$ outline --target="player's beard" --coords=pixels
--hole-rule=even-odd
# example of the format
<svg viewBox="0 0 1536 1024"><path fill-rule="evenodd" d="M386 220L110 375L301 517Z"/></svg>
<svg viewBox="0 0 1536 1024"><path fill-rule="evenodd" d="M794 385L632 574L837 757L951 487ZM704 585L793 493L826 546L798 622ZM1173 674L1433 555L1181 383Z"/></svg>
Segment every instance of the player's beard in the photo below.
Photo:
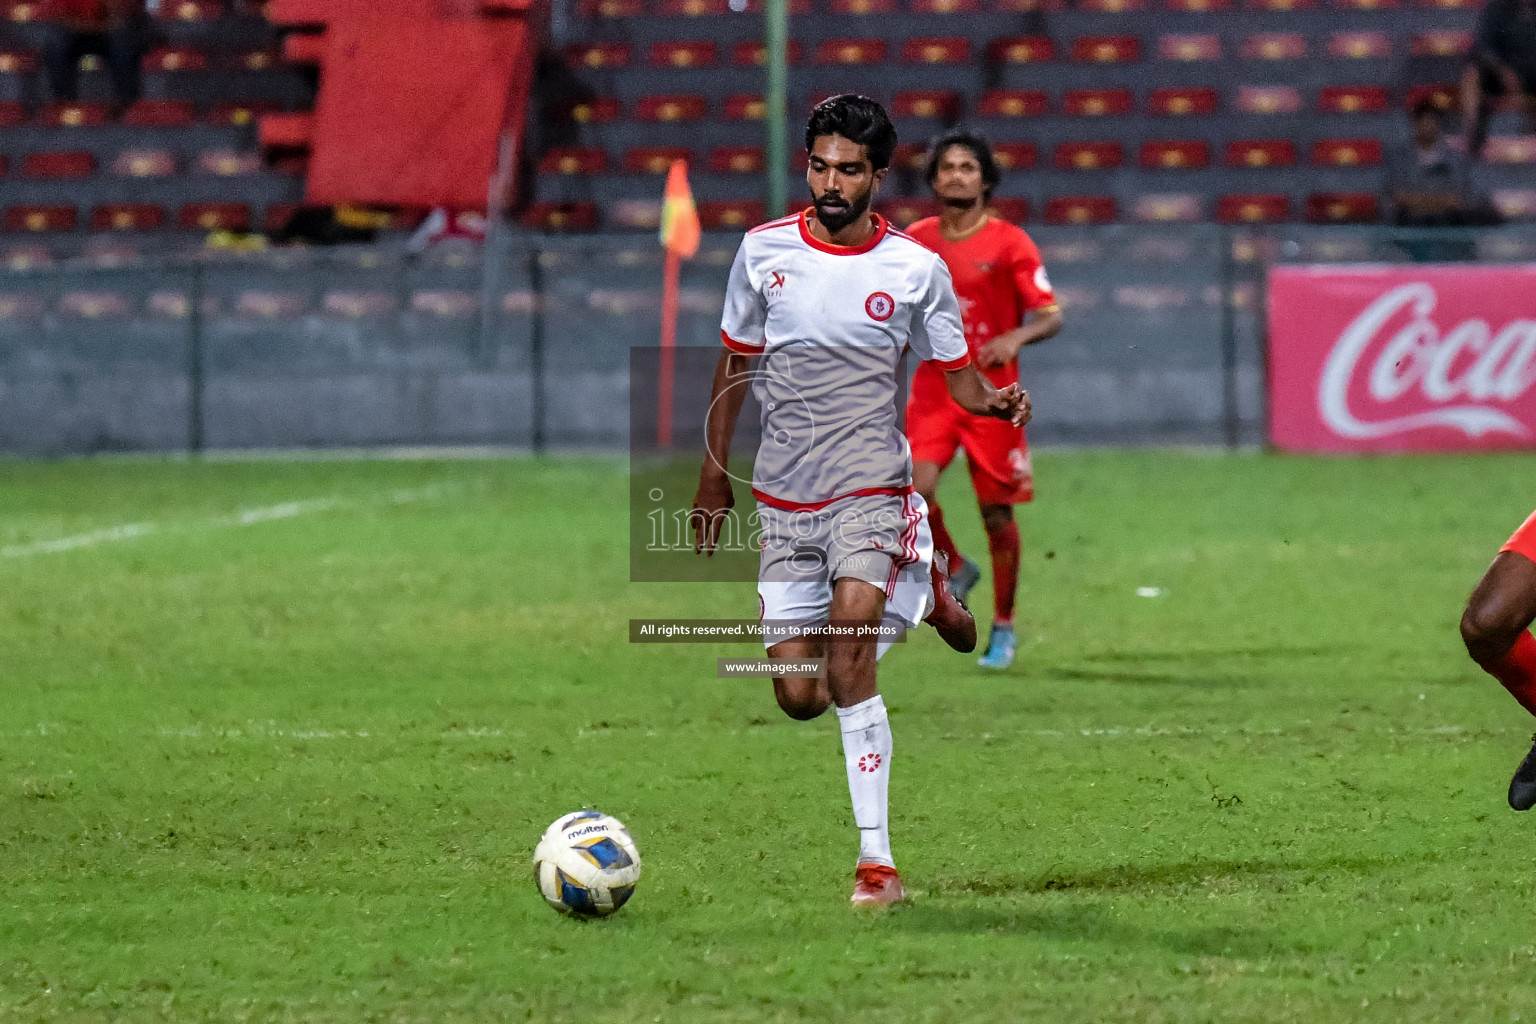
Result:
<svg viewBox="0 0 1536 1024"><path fill-rule="evenodd" d="M968 198L943 198L941 201L944 206L955 209L964 210L977 209L985 204L985 196L975 196Z"/></svg>
<svg viewBox="0 0 1536 1024"><path fill-rule="evenodd" d="M830 234L835 234L856 222L868 212L872 197L873 186L857 197L845 197L837 193L828 193L812 198L817 218ZM837 200L835 204L828 204L833 200Z"/></svg>

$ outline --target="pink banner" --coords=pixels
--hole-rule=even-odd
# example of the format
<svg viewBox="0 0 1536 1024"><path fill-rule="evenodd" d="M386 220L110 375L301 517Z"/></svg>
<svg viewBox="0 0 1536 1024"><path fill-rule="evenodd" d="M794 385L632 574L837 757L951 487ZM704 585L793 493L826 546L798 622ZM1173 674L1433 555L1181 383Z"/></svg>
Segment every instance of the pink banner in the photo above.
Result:
<svg viewBox="0 0 1536 1024"><path fill-rule="evenodd" d="M1536 266L1446 265L1339 265L1275 267L1269 276L1269 435L1273 444L1289 450L1325 452L1441 451L1536 447Z"/></svg>

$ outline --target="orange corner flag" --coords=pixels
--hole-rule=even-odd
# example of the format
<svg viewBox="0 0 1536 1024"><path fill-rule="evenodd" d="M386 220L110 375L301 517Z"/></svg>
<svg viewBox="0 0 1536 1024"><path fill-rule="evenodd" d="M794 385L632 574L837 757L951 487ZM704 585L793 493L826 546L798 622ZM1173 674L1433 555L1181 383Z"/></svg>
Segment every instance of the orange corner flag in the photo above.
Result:
<svg viewBox="0 0 1536 1024"><path fill-rule="evenodd" d="M671 166L666 184L660 230L660 243L670 252L684 259L691 259L696 253L700 244L701 228L697 211L688 182L686 161L676 159Z"/></svg>

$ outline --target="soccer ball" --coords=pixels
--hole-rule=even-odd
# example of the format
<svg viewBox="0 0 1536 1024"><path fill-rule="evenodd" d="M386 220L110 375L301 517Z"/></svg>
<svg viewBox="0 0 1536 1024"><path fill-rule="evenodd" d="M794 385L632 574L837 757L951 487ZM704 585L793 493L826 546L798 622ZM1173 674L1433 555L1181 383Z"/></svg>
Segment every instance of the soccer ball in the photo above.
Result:
<svg viewBox="0 0 1536 1024"><path fill-rule="evenodd" d="M563 816L550 825L540 840L534 855L535 878L543 898L559 913L580 917L604 917L619 910L633 893L641 873L641 860L633 839L618 819L594 810L584 810Z"/></svg>

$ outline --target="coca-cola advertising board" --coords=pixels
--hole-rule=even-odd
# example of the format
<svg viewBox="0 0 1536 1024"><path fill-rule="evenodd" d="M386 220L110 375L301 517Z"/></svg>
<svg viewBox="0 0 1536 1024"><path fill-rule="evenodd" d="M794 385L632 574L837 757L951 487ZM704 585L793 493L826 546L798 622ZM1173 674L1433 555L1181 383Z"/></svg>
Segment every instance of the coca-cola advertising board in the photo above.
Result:
<svg viewBox="0 0 1536 1024"><path fill-rule="evenodd" d="M1273 444L1287 450L1323 452L1442 451L1536 447L1536 266L1430 265L1278 266L1269 275L1269 435Z"/></svg>

